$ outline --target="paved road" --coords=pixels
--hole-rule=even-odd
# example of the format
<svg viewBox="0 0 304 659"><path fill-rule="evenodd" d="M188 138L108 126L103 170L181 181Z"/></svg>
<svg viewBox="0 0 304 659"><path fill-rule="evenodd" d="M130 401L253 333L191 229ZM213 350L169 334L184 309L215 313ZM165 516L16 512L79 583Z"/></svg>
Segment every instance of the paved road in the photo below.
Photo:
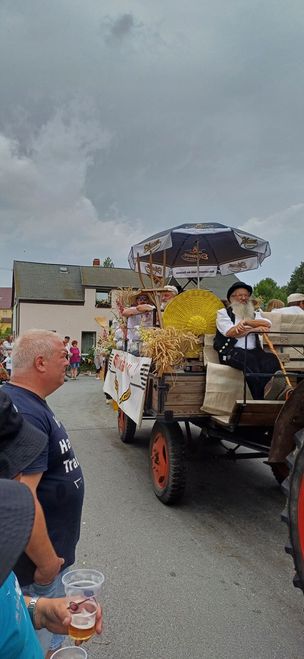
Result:
<svg viewBox="0 0 304 659"><path fill-rule="evenodd" d="M303 659L303 596L292 585L293 569L291 559L284 554L285 528L278 518L285 502L267 466L258 461L219 462L208 452L201 452L188 463L188 483L186 496L181 506L173 508L162 506L154 495L149 481L147 455L149 426L145 424L133 446L123 445L116 434L116 419L111 407L105 405L101 383L93 378L82 376L75 382L69 381L50 398L50 403L65 424L84 470L86 482L86 498L77 563L101 569L106 575L104 594L105 632L101 638L94 638L87 646L90 658L107 659Z"/></svg>

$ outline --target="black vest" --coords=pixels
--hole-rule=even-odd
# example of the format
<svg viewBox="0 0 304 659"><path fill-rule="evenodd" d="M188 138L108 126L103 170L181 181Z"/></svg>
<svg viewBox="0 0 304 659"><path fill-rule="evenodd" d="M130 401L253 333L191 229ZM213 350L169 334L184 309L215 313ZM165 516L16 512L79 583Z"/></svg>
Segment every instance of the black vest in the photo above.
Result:
<svg viewBox="0 0 304 659"><path fill-rule="evenodd" d="M220 333L218 329L217 329L213 344L214 349L221 355L221 357L225 356L229 351L229 350L235 346L237 342L237 338L224 336L224 335ZM234 324L235 322L235 315L230 307L225 310ZM259 339L257 334L255 334L255 347L262 349Z"/></svg>

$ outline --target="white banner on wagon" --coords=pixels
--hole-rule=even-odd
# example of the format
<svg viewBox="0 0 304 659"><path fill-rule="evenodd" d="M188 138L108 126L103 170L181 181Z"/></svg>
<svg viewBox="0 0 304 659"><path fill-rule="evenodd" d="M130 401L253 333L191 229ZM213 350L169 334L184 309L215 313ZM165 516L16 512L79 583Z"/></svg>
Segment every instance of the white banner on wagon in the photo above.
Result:
<svg viewBox="0 0 304 659"><path fill-rule="evenodd" d="M129 417L139 426L142 420L147 380L150 368L151 359L146 357L137 357L129 353L118 350L113 350L109 358L108 369L103 388L104 392L111 396L111 397L125 413Z"/></svg>

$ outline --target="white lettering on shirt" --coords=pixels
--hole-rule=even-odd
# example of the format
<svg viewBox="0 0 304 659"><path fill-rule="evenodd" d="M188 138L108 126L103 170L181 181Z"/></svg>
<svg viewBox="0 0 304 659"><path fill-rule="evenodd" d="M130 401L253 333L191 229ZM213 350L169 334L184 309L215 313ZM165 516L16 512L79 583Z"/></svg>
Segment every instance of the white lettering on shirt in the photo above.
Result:
<svg viewBox="0 0 304 659"><path fill-rule="evenodd" d="M69 439L67 438L65 439L63 438L59 440L60 450L61 448L61 453L63 454L67 452L71 449L71 445Z"/></svg>
<svg viewBox="0 0 304 659"><path fill-rule="evenodd" d="M74 458L66 460L63 461L64 466L65 468L65 472L68 473L80 466L78 461L76 457L74 457Z"/></svg>

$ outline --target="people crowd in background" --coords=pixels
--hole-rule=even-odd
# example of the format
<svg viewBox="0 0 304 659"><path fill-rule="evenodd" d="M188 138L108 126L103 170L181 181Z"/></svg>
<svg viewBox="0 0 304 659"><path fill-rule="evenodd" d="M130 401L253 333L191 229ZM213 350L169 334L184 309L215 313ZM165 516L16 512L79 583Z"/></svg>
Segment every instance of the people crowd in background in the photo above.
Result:
<svg viewBox="0 0 304 659"><path fill-rule="evenodd" d="M284 303L283 301L279 299L274 298L270 300L269 301L265 310L268 312L270 312L274 310L280 309L284 307Z"/></svg>
<svg viewBox="0 0 304 659"><path fill-rule="evenodd" d="M292 293L287 298L287 306L283 306L279 308L272 309L273 313L288 314L302 314L304 311L304 294L300 293Z"/></svg>

